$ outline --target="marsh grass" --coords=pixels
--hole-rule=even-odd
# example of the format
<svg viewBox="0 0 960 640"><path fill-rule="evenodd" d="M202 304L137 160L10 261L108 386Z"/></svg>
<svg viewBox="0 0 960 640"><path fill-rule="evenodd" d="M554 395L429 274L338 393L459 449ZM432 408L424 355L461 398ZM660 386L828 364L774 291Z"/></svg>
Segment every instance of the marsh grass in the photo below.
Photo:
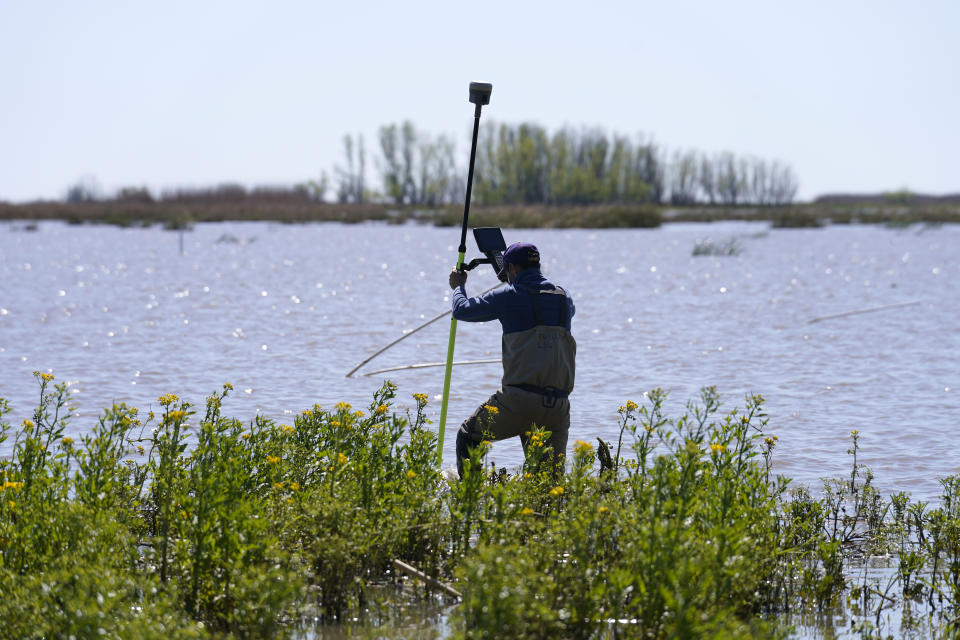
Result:
<svg viewBox="0 0 960 640"><path fill-rule="evenodd" d="M696 241L692 253L693 256L736 256L741 254L743 250L742 243L736 238L731 238L721 242L717 242L709 238Z"/></svg>
<svg viewBox="0 0 960 640"><path fill-rule="evenodd" d="M67 435L69 388L38 371L39 407L16 428L4 420L10 408L0 401L0 442L13 438L11 459L0 461L0 626L9 637L287 637L305 634L423 635L404 620L408 610L445 611L452 634L469 638L535 637L626 638L786 636L792 621L851 619L850 632L867 638L891 633L887 615L896 609L901 624L930 636L955 637L960 596L960 477L946 478L939 506L912 501L902 492L883 499L859 460L860 434L852 431L850 476L828 481L817 496L772 473L777 438L769 433L761 395L748 396L743 408L722 412L717 390L707 387L679 418L664 414L665 392L656 390L619 408L617 442L575 442L564 474L549 466L548 432L532 428L525 464L514 474L487 465L478 446L459 483L445 482L435 467L435 438L425 417L426 396L416 393L414 410L395 411L395 386L385 382L366 408L312 406L286 425L260 417L246 424L221 413L232 387L226 385L197 407L169 393L158 398L159 412L145 415L126 405L111 406L76 442ZM461 591L462 602L451 601L391 569L396 558ZM875 558L886 557L892 568L885 573L870 570Z"/></svg>
<svg viewBox="0 0 960 640"><path fill-rule="evenodd" d="M947 223L960 223L960 206L952 202L817 202L775 206L732 206L704 204L682 207L642 203L625 203L598 205L554 205L472 206L471 221L477 226L500 226L506 228L654 228L665 222L709 222L726 220L768 222L776 228L817 227L832 224L876 224L899 228L921 223L930 227ZM300 199L268 196L236 199L210 197L146 201L116 199L97 202L39 202L16 204L0 202L0 220L64 220L71 224L107 224L123 227L160 225L169 230L189 230L197 223L229 221L267 221L285 223L331 222L356 223L371 221L399 224L410 222L440 226L457 226L461 223L462 205L429 207L375 203L329 203Z"/></svg>

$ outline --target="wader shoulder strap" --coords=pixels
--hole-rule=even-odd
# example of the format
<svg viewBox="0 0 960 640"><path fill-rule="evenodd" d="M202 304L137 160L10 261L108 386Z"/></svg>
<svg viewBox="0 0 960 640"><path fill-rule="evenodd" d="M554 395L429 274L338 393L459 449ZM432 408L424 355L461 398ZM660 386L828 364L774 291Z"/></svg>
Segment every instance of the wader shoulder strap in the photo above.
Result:
<svg viewBox="0 0 960 640"><path fill-rule="evenodd" d="M531 290L525 290L530 299L535 320L537 325L543 325L542 309L535 296L531 295ZM542 295L560 295L566 298L567 294L565 290L558 286L554 285L554 289L544 290L536 290L537 294ZM565 300L561 307L561 316L564 327L569 323L569 308Z"/></svg>

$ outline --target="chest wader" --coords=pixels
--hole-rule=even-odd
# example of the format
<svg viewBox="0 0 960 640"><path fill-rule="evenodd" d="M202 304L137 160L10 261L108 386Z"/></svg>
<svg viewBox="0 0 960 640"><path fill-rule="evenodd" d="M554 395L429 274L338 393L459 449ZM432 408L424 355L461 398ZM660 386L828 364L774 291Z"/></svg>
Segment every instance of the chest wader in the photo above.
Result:
<svg viewBox="0 0 960 640"><path fill-rule="evenodd" d="M457 467L462 478L463 472L463 462L470 457L471 452L483 439L500 440L519 435L526 449L527 435L533 423L541 424L547 422L551 412L569 396L569 391L549 386L542 386L525 383L506 384L506 389L498 390L465 421L457 432L456 443ZM565 330L570 318L565 291L559 287L549 290L522 290L530 302L536 328L544 326L544 310L541 295L559 295L564 297L559 314L561 325ZM565 449L566 432L556 434L556 448ZM493 407L497 410L492 415L487 407ZM554 452L562 457L563 450ZM517 393L514 388L526 393Z"/></svg>

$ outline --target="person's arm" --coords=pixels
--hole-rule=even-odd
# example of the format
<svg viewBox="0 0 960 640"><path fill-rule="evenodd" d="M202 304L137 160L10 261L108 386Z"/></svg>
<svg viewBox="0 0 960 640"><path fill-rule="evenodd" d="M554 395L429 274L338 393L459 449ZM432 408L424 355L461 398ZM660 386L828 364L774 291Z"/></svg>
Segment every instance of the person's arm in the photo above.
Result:
<svg viewBox="0 0 960 640"><path fill-rule="evenodd" d="M453 290L452 297L452 311L454 319L470 322L484 322L499 318L499 308L497 292L491 292L485 295L473 298L469 298L465 292L466 272L459 272L455 270L451 273L449 280L450 285Z"/></svg>

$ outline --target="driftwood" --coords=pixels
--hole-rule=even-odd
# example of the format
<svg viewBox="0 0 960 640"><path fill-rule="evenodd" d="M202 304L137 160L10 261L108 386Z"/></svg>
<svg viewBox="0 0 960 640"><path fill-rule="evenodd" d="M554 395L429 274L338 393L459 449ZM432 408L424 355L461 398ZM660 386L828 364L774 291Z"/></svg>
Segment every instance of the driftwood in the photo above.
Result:
<svg viewBox="0 0 960 640"><path fill-rule="evenodd" d="M456 590L450 586L440 581L433 578L413 567L397 559L393 559L393 564L395 568L411 576L421 580L431 586L457 599L462 599L462 595Z"/></svg>

